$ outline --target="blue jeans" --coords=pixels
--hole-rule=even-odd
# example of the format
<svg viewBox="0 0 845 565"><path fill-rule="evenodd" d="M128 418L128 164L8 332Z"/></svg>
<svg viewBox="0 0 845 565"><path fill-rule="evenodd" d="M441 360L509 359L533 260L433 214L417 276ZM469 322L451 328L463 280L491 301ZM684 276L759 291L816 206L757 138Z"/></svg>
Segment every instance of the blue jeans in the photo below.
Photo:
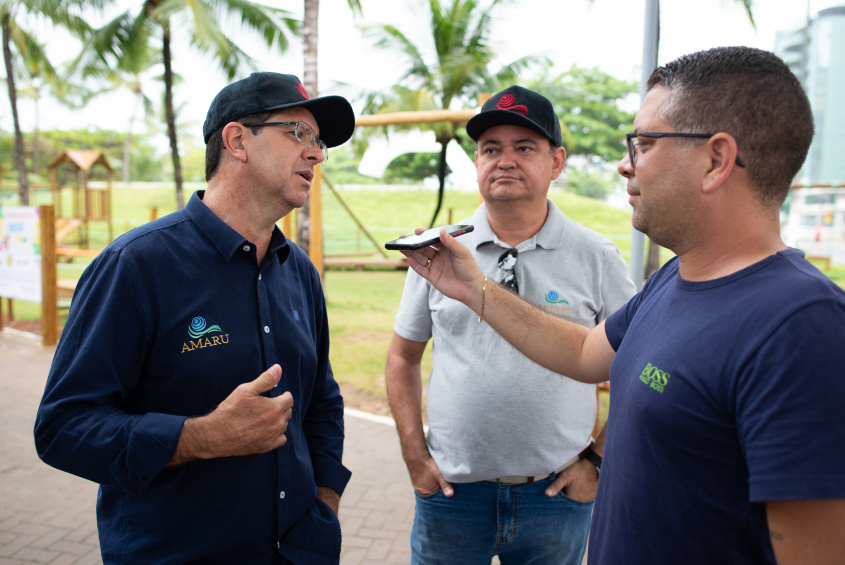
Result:
<svg viewBox="0 0 845 565"><path fill-rule="evenodd" d="M489 565L493 556L497 554L502 565L581 565L586 547L593 502L576 501L567 497L562 491L556 497L548 497L543 493L553 479L545 479L531 484L503 485L490 481L460 484L454 484L454 495L446 498L441 491L427 496L416 495L416 507L414 524L411 536L412 565Z"/></svg>

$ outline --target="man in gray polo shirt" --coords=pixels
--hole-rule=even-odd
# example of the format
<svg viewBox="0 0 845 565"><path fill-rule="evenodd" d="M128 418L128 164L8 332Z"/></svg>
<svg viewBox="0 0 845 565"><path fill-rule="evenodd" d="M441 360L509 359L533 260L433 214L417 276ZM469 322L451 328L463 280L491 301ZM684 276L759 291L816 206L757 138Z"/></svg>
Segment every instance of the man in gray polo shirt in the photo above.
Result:
<svg viewBox="0 0 845 565"><path fill-rule="evenodd" d="M524 357L462 303L444 297L415 272L409 269L387 360L386 381L388 395L416 496L416 514L411 540L413 564L482 563L499 554L507 563L580 564L584 554L604 441L603 429L592 444L591 432L596 418L595 387L546 370ZM467 133L478 143L475 159L479 188L484 201L473 216L461 223L472 223L476 230L462 237L489 280L484 284L502 284L542 308L592 328L625 303L636 291L616 246L604 237L566 218L546 196L551 182L558 177L566 161L558 119L548 98L515 85L490 98L467 125ZM434 338L433 365L427 397L428 435L424 434L421 413L421 358L429 339Z"/></svg>

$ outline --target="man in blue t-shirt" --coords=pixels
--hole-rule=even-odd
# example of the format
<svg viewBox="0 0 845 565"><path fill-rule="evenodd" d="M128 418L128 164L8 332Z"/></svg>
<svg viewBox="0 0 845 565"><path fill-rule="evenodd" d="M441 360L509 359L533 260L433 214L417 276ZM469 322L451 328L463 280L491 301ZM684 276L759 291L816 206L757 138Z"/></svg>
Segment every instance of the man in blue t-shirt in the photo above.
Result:
<svg viewBox="0 0 845 565"><path fill-rule="evenodd" d="M588 550L590 564L840 564L845 553L845 391L845 293L779 238L779 210L806 156L813 134L813 117L805 92L787 66L771 53L746 47L723 47L688 55L655 70L617 170L626 178L633 226L678 255L650 278L642 291L593 330L550 316L496 285L489 285L465 246L442 232L442 246L407 253L412 267L444 294L465 303L528 357L551 370L588 383L611 379L611 401L604 455Z"/></svg>
<svg viewBox="0 0 845 565"><path fill-rule="evenodd" d="M119 237L94 260L80 279L62 338L59 342L35 425L35 443L40 457L49 464L100 484L96 510L103 563L166 563L337 564L340 552L339 499L351 475L343 465L343 403L328 360L329 332L320 278L306 254L285 239L275 222L306 201L316 165L326 160L327 148L342 144L353 134L354 116L349 101L337 96L310 99L296 76L261 71L225 87L212 101L204 126L208 190L195 193L185 208Z"/></svg>

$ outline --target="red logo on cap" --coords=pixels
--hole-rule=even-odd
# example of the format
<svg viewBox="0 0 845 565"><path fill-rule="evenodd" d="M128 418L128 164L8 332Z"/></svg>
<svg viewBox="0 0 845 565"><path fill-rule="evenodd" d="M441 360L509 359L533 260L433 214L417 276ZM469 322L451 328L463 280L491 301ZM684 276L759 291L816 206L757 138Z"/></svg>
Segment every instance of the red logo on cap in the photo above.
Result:
<svg viewBox="0 0 845 565"><path fill-rule="evenodd" d="M514 95L510 94L506 94L497 102L496 108L502 110L509 110L517 113L523 116L526 116L528 111L526 106L522 105L514 105L515 101Z"/></svg>
<svg viewBox="0 0 845 565"><path fill-rule="evenodd" d="M302 97L307 100L310 98L307 92L304 87L301 83L297 83L295 88Z"/></svg>

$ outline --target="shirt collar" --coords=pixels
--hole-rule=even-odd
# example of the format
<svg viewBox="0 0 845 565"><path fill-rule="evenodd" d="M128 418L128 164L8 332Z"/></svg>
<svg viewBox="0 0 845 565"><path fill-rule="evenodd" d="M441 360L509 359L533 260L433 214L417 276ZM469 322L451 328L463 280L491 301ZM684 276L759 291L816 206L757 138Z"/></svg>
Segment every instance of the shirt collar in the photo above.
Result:
<svg viewBox="0 0 845 565"><path fill-rule="evenodd" d="M199 189L191 197L185 208L187 214L198 228L217 250L226 261L230 261L238 251L242 248L244 244L251 243L212 212L202 201L205 191ZM280 264L285 262L291 251L290 245L278 226L274 226L268 249L268 254L276 254Z"/></svg>
<svg viewBox="0 0 845 565"><path fill-rule="evenodd" d="M516 247L521 251L529 250L539 247L546 249L555 249L562 246L565 230L566 218L553 201L547 198L547 218L541 230L531 238L521 243ZM470 220L474 227L476 248L487 243L493 243L498 246L506 249L511 247L497 238L490 225L488 219L486 203L482 203Z"/></svg>

